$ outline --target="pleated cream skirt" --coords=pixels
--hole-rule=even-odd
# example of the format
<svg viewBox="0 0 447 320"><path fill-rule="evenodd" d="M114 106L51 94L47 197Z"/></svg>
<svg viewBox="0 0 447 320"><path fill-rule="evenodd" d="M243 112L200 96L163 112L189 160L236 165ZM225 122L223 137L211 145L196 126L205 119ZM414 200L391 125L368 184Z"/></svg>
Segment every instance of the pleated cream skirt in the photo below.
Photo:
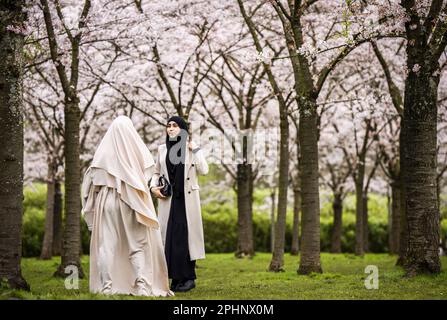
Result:
<svg viewBox="0 0 447 320"><path fill-rule="evenodd" d="M94 203L93 223L90 247L90 291L96 293L106 292L113 294L137 294L136 282L144 280L148 287L149 296L174 296L173 292L169 288L169 283L166 263L160 230L150 228L138 222L134 211L124 202L120 198L115 189L105 186L101 186L95 196Z"/></svg>

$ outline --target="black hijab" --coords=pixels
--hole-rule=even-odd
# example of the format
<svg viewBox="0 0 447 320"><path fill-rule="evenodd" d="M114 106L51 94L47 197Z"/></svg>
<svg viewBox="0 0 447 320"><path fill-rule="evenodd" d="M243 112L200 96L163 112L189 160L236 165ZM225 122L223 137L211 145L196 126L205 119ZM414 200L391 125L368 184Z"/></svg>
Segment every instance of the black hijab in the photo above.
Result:
<svg viewBox="0 0 447 320"><path fill-rule="evenodd" d="M168 119L167 124L172 121L176 123L179 127L181 129L179 134L175 138L170 138L168 134L166 134L166 144L167 148L166 159L166 164L170 182L173 188L173 195L178 198L184 191L184 175L185 157L187 145L188 131L188 125L184 119L177 116L173 116Z"/></svg>

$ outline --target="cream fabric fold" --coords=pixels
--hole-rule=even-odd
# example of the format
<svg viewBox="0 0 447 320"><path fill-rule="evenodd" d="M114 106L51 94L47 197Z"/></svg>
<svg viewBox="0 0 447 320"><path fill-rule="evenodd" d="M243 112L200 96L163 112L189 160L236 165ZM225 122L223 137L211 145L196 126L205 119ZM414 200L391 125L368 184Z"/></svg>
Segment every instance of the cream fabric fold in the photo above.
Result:
<svg viewBox="0 0 447 320"><path fill-rule="evenodd" d="M117 190L121 199L137 213L137 221L147 226L159 229L159 225L154 206L147 183L152 175L155 162L150 152L136 131L130 118L123 116L119 116L114 120L103 138L96 151L90 167L97 169L102 169L106 172L96 170L92 177L94 185L106 185Z"/></svg>

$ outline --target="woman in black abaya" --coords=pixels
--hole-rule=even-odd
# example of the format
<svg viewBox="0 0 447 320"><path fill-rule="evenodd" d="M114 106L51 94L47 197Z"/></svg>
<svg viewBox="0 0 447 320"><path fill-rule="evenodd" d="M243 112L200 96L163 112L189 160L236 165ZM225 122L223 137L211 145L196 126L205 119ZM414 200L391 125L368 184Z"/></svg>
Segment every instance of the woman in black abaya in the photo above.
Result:
<svg viewBox="0 0 447 320"><path fill-rule="evenodd" d="M169 278L173 279L171 287L176 291L189 280L196 280L195 267L195 261L190 260L188 245L188 230L186 216L184 185L185 155L187 146L188 130L188 125L182 118L175 116L168 119L168 125L178 126L181 130L177 136L172 139L167 133L166 138L167 153L166 154L166 164L169 177L173 190L169 218L166 233L165 253L168 266ZM177 155L174 157L169 155Z"/></svg>
<svg viewBox="0 0 447 320"><path fill-rule="evenodd" d="M195 287L196 272L195 274L196 259L205 259L205 250L203 226L201 210L198 176L208 174L209 168L204 153L194 142L189 139L188 126L185 120L177 116L173 116L168 120L166 130L166 143L159 146L155 168L150 185L151 192L158 198L158 217L164 244L169 276L172 280L171 290L185 292ZM172 196L166 196L161 193L161 188L158 184L159 180L163 175L172 186Z"/></svg>
<svg viewBox="0 0 447 320"><path fill-rule="evenodd" d="M168 268L169 278L172 278L171 290L185 292L195 287L195 260L205 258L203 230L201 215L199 190L197 174L207 174L208 168L205 158L199 147L189 140L188 125L185 120L177 116L173 116L168 121L166 131L166 144L159 146L157 161L154 175L151 181L151 191L159 200L159 218L165 245L165 252ZM161 176L167 178L172 186L172 197L164 197L156 183Z"/></svg>

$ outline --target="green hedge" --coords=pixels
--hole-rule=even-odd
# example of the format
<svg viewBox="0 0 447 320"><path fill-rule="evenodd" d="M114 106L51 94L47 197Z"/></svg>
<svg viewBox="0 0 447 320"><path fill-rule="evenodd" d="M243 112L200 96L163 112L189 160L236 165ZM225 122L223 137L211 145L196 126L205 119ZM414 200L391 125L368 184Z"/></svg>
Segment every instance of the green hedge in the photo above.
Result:
<svg viewBox="0 0 447 320"><path fill-rule="evenodd" d="M22 257L35 257L40 256L44 233L45 219L46 193L46 185L42 184L34 184L30 187L25 188L24 193L24 213L22 231ZM84 253L89 253L89 245L90 239L88 229L86 224L83 220L81 223L82 245L82 249Z"/></svg>
<svg viewBox="0 0 447 320"><path fill-rule="evenodd" d="M22 232L22 255L26 257L40 256L44 230L45 211L46 199L46 186L42 184L34 184L30 187L25 188L24 193L24 212Z"/></svg>
<svg viewBox="0 0 447 320"><path fill-rule="evenodd" d="M445 219L441 221L441 237L444 250L447 252L447 219Z"/></svg>
<svg viewBox="0 0 447 320"><path fill-rule="evenodd" d="M235 250L237 241L237 218L235 214L228 215L218 214L208 214L204 211L203 216L206 252L214 253L221 252L232 252ZM254 229L255 251L266 252L270 251L270 220L268 216L255 213L253 217ZM387 223L374 223L369 223L369 243L370 251L375 253L388 252L388 244ZM342 240L342 252L354 252L355 240L355 223L350 222L343 225ZM331 243L332 222L325 221L321 221L321 251L330 251ZM286 226L286 235L285 252L290 251L292 235L292 224L289 220Z"/></svg>
<svg viewBox="0 0 447 320"><path fill-rule="evenodd" d="M235 252L237 240L237 219L235 205L233 201L212 201L203 205L203 217L206 252L212 253L225 252ZM44 225L46 190L45 185L37 185L32 188L27 188L25 192L23 230L22 240L24 257L39 256L44 232ZM265 191L261 198L261 192L255 198L255 210L253 218L254 226L254 232L255 250L261 252L270 252L270 217L265 208L259 209L266 194ZM369 243L371 252L378 253L388 251L387 221L383 219L384 214L380 212L380 218L376 218L381 205L377 205L372 197L369 224ZM353 252L355 240L355 217L352 204L348 200L344 210L342 240L342 252ZM329 213L329 205L324 205L322 209L321 226L321 251L329 251L331 243L332 219ZM289 211L287 216L286 239L285 251L290 251L292 235L292 212ZM89 250L89 234L86 224L82 220L82 242L83 252L87 254ZM443 219L442 224L442 238L447 239L447 219Z"/></svg>

